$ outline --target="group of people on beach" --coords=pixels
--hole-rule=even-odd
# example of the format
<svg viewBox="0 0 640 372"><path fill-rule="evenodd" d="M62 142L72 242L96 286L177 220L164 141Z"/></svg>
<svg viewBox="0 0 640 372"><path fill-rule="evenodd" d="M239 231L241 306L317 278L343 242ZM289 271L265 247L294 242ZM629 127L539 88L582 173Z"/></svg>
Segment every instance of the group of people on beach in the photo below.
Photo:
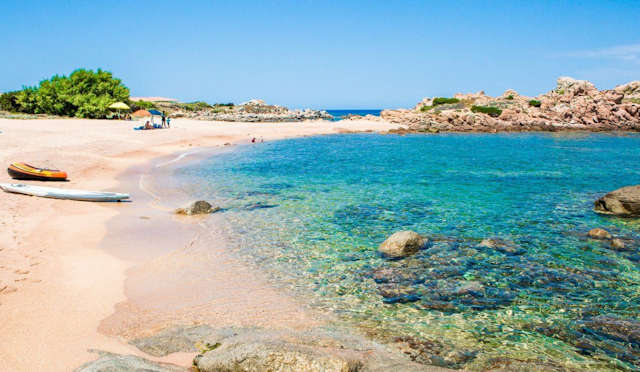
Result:
<svg viewBox="0 0 640 372"><path fill-rule="evenodd" d="M162 115L161 127L162 129L166 128L170 128L170 123L171 119L167 116L165 112L163 110ZM150 120L147 120L144 126L144 129L161 129L154 127L154 126Z"/></svg>

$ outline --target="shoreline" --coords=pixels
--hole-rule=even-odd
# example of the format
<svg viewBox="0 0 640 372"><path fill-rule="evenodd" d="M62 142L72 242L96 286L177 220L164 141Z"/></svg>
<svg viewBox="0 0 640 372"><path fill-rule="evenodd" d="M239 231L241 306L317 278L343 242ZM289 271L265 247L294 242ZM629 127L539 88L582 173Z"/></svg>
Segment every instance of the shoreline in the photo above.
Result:
<svg viewBox="0 0 640 372"><path fill-rule="evenodd" d="M7 202L1 207L5 214L0 223L13 228L3 234L7 242L2 247L3 265L0 278L4 286L0 296L0 310L6 320L0 327L7 341L0 344L0 363L14 370L69 370L97 357L87 349L96 349L128 354L142 353L131 346L97 331L101 321L112 314L114 305L126 299L123 288L125 272L132 264L114 256L98 246L106 235L107 223L133 203L105 204L78 203L51 199L33 198L3 193ZM238 123L228 124L176 120L171 130L139 134L119 125L123 122L92 120L13 120L1 119L0 128L3 132L2 140L8 143L0 157L6 163L17 160L18 155L45 166L54 166L50 160L57 157L62 160L55 165L70 172L72 180L59 187L114 190L119 185L116 181L120 174L134 166L142 166L151 159L202 146L220 146L227 142L243 143L253 136L267 140L310 135L340 133L348 130L331 122L258 124ZM355 131L388 130L396 125L362 122L345 124ZM0 181L9 181L5 174ZM68 134L80 134L73 139ZM35 354L39 356L36 361L31 356ZM181 364L185 362L183 354Z"/></svg>

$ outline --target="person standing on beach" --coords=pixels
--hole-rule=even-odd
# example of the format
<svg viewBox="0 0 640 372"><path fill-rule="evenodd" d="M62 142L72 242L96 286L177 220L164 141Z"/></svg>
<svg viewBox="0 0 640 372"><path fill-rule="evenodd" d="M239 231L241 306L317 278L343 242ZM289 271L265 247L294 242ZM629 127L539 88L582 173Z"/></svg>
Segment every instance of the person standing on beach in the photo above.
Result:
<svg viewBox="0 0 640 372"><path fill-rule="evenodd" d="M166 116L164 110L162 113L162 128L165 128L166 126Z"/></svg>
<svg viewBox="0 0 640 372"><path fill-rule="evenodd" d="M170 128L170 119L167 115L166 121L167 125L167 128Z"/></svg>

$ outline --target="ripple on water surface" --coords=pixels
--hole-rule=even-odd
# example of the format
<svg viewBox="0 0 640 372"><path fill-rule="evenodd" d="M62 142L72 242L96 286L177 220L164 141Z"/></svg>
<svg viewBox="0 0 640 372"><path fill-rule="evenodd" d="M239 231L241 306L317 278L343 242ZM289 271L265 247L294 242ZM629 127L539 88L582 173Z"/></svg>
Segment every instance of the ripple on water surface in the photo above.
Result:
<svg viewBox="0 0 640 372"><path fill-rule="evenodd" d="M225 228L239 253L274 277L274 281L319 307L332 310L380 339L401 345L416 361L458 368L513 367L527 361L548 368L639 369L640 358L640 278L637 222L598 216L591 211L593 200L605 192L626 185L640 183L640 137L636 135L579 135L519 134L515 135L448 135L420 136L343 135L294 139L243 147L175 172L182 189L195 197L215 200L225 208ZM412 229L432 238L428 247L411 258L387 261L376 252L377 245L395 230ZM606 242L587 239L584 234L593 227L604 227L627 241L626 251L611 250ZM490 244L479 244L487 237L497 238Z"/></svg>

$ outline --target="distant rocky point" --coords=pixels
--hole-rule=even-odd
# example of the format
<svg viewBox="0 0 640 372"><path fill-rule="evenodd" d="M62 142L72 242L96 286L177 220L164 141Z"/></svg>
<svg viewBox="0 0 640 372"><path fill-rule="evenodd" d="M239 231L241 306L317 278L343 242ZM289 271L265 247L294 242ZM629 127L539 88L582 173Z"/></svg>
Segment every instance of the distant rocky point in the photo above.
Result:
<svg viewBox="0 0 640 372"><path fill-rule="evenodd" d="M471 132L550 131L573 130L603 131L620 130L640 131L640 81L635 81L619 86L611 90L598 90L591 82L567 77L562 77L557 80L557 87L551 91L536 97L523 96L512 90L508 90L498 97L491 97L482 92L467 94L456 94L453 98L437 97L425 98L412 109L390 110L382 110L381 119L386 121L406 125L397 132L436 132L440 131Z"/></svg>
<svg viewBox="0 0 640 372"><path fill-rule="evenodd" d="M270 105L259 99L255 99L236 105L231 104L221 105L217 105L199 104L201 105L170 103L160 103L159 106L164 110L168 112L171 117L182 117L194 119L205 120L237 122L290 122L310 120L330 120L334 118L325 111L307 109L303 110L291 110L285 107L274 105Z"/></svg>

